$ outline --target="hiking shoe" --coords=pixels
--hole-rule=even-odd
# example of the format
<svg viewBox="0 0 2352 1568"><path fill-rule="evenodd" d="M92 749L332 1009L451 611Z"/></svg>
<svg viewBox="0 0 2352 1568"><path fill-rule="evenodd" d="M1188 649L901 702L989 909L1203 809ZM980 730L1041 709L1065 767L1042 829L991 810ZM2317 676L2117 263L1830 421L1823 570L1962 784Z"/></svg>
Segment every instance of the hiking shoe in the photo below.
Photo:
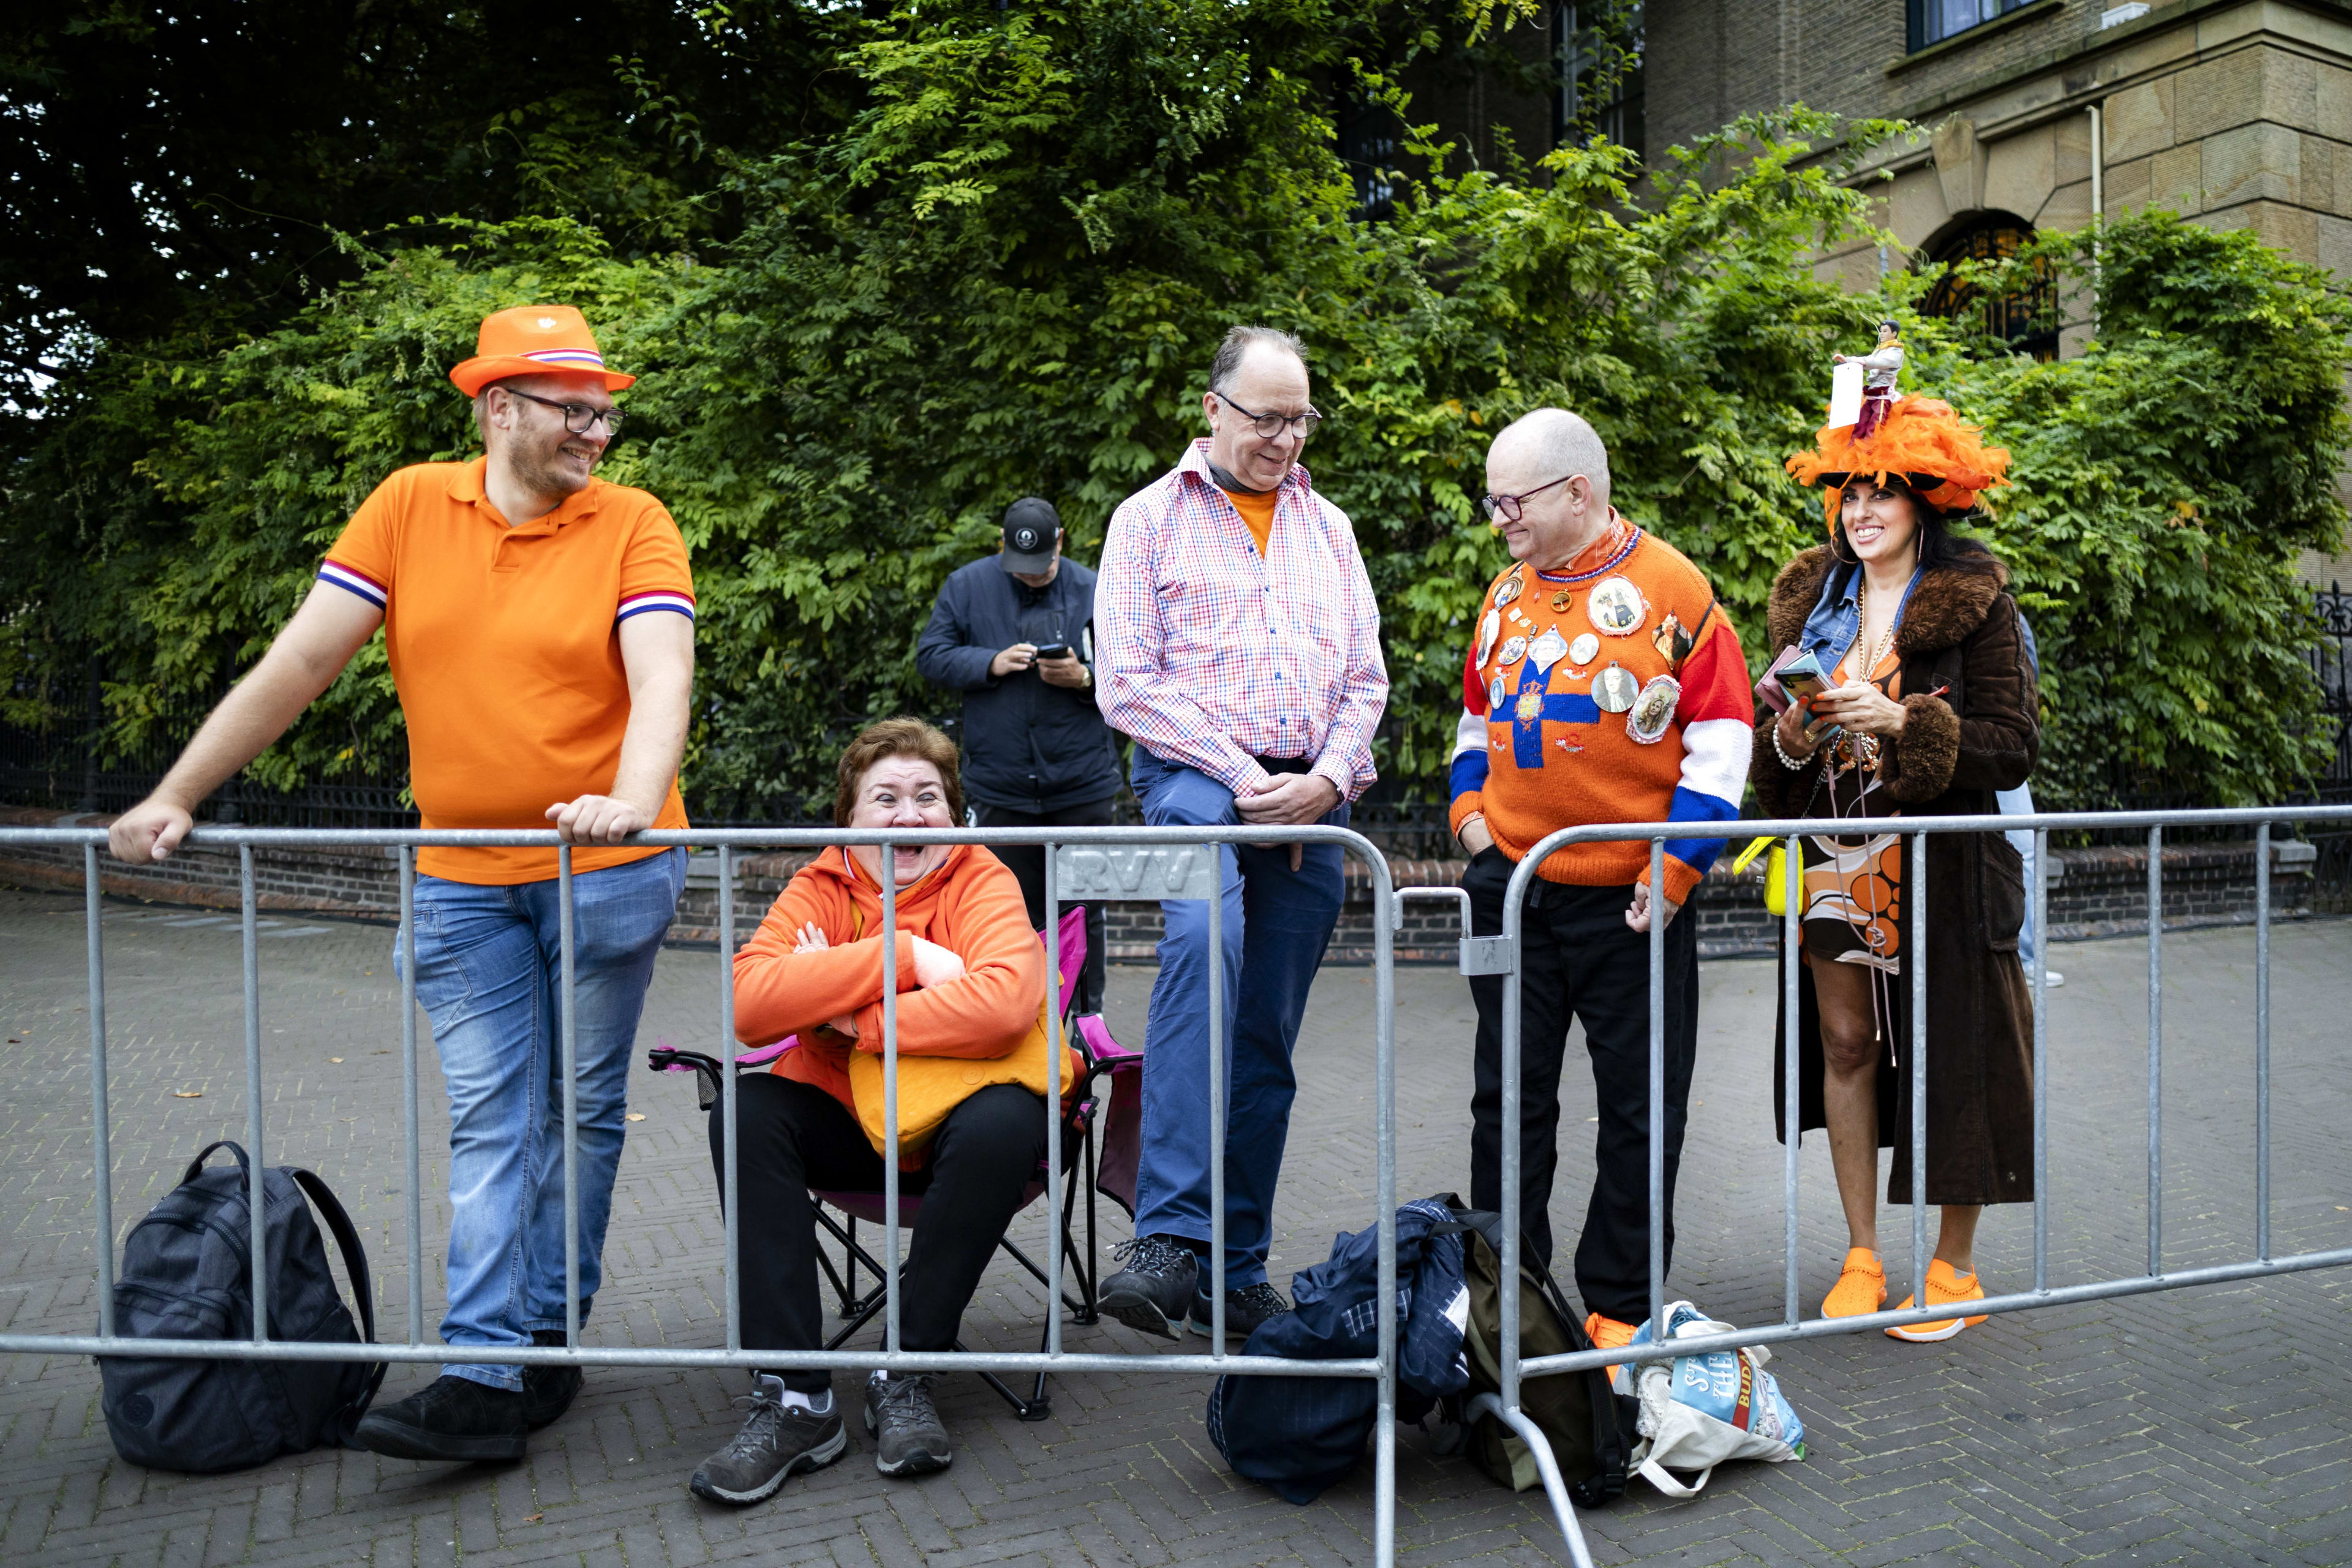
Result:
<svg viewBox="0 0 2352 1568"><path fill-rule="evenodd" d="M510 1460L523 1458L528 1443L523 1394L446 1373L419 1392L392 1405L373 1409L360 1421L353 1436L358 1445L387 1457L422 1460L457 1462Z"/></svg>
<svg viewBox="0 0 2352 1568"><path fill-rule="evenodd" d="M780 1376L755 1373L751 1392L732 1401L751 1407L740 1430L726 1446L707 1458L693 1473L688 1488L693 1494L707 1500L742 1507L766 1500L794 1472L817 1470L839 1459L847 1449L846 1430L832 1390L825 1391L822 1412L783 1403L786 1389Z"/></svg>
<svg viewBox="0 0 2352 1568"><path fill-rule="evenodd" d="M1636 1326L1608 1318L1596 1311L1590 1314L1584 1323L1585 1332L1595 1347L1605 1350L1624 1347L1632 1342L1637 1331ZM1613 1386L1617 1384L1621 1365L1612 1364L1602 1369ZM1619 1392L1634 1392L1629 1388Z"/></svg>
<svg viewBox="0 0 2352 1568"><path fill-rule="evenodd" d="M1823 1318L1841 1318L1874 1312L1884 1306L1888 1294L1883 1265L1878 1254L1869 1248L1853 1247L1846 1254L1839 1279L1824 1300L1820 1312Z"/></svg>
<svg viewBox="0 0 2352 1568"><path fill-rule="evenodd" d="M877 1371L869 1377L865 1398L865 1425L876 1440L876 1466L882 1474L894 1477L920 1475L947 1468L953 1458L948 1434L931 1399L933 1373L913 1373L893 1376Z"/></svg>
<svg viewBox="0 0 2352 1568"><path fill-rule="evenodd" d="M1985 1293L1977 1275L1958 1276L1948 1262L1938 1258L1930 1260L1927 1277L1927 1304L1932 1307L1985 1299ZM1983 1314L1887 1328L1885 1331L1891 1337L1914 1342L1935 1342L1954 1337L1965 1327L1978 1326L1988 1320ZM1912 1308L1914 1299L1906 1295L1898 1310Z"/></svg>
<svg viewBox="0 0 2352 1568"><path fill-rule="evenodd" d="M1228 1345L1234 1347L1244 1344L1255 1329L1274 1317L1291 1310L1291 1306L1270 1283L1262 1281L1251 1286L1225 1292L1225 1319ZM1212 1302L1207 1291L1208 1277L1202 1274L1190 1306L1188 1326L1193 1333L1208 1338L1213 1332Z"/></svg>
<svg viewBox="0 0 2352 1568"><path fill-rule="evenodd" d="M522 1368L523 1420L527 1430L538 1430L554 1422L567 1411L583 1385L583 1369L575 1365L527 1365ZM535 1330L530 1336L535 1346L562 1348L567 1342L562 1330Z"/></svg>
<svg viewBox="0 0 2352 1568"><path fill-rule="evenodd" d="M1172 1340L1181 1338L1181 1328L1191 1310L1200 1271L1198 1259L1191 1248L1169 1236L1150 1234L1115 1247L1113 1256L1127 1267L1101 1283L1097 1300L1098 1310L1139 1331Z"/></svg>

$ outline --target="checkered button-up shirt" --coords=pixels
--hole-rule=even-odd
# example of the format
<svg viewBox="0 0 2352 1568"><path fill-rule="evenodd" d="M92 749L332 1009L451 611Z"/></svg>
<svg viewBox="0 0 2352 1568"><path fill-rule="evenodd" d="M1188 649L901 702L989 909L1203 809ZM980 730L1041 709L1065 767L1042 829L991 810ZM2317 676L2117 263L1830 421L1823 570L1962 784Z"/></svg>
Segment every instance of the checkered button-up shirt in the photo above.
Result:
<svg viewBox="0 0 2352 1568"><path fill-rule="evenodd" d="M1100 562L1096 602L1097 700L1107 721L1167 762L1197 769L1240 795L1264 790L1273 781L1255 758L1304 757L1349 801L1375 779L1370 742L1390 689L1380 647L1378 611L1349 520L1313 489L1307 470L1295 465L1280 488L1266 554L1261 557L1241 516L1209 474L1206 439L1200 439L1168 475L1123 501L1111 520Z"/></svg>

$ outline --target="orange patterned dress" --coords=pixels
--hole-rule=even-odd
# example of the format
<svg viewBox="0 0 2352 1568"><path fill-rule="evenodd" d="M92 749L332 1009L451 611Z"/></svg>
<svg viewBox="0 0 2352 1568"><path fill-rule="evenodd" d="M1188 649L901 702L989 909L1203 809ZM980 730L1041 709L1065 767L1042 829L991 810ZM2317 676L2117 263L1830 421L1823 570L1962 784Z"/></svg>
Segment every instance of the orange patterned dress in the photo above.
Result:
<svg viewBox="0 0 2352 1568"><path fill-rule="evenodd" d="M1812 962L1860 964L1891 973L1900 969L1903 838L1893 831L1843 835L1812 835L1803 840L1801 937L1804 952ZM1849 737L1834 741L1829 764L1835 771L1822 781L1813 797L1814 813L1846 819L1886 819L1902 815L1880 784L1874 761L1855 763ZM1900 657L1889 647L1869 677L1890 699L1900 702Z"/></svg>

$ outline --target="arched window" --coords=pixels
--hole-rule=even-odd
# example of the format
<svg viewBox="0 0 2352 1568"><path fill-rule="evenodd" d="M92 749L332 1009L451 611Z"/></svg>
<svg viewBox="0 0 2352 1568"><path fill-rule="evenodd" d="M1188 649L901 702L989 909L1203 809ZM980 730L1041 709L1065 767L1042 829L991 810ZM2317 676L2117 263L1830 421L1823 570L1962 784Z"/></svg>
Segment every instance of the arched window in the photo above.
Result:
<svg viewBox="0 0 2352 1568"><path fill-rule="evenodd" d="M2058 354L2057 299L2054 273L2046 262L2035 262L2031 281L2021 288L1997 296L1948 272L1939 278L1922 306L1926 313L1980 326L1982 331L2040 361L2053 361ZM1973 215L1929 245L1927 259L1936 264L1968 260L2005 260L2017 255L2034 237L2031 224L2008 214L1990 212Z"/></svg>

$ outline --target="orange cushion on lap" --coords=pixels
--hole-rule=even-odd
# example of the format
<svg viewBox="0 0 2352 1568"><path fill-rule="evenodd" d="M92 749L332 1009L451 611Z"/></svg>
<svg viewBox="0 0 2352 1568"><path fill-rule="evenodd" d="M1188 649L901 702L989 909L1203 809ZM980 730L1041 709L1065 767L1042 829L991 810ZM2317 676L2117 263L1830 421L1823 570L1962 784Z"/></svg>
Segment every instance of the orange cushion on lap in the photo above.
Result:
<svg viewBox="0 0 2352 1568"><path fill-rule="evenodd" d="M659 500L643 491L594 480L546 517L510 528L483 493L484 461L422 465L398 469L363 502L330 551L320 577L384 607L387 654L407 727L412 787L425 828L546 828L549 805L611 790L631 707L618 636L622 619L642 613L693 613L692 582L682 536ZM558 874L553 848L426 848L418 853L421 872L461 882L499 886L546 879ZM580 872L636 860L663 851L634 847L575 847L572 864ZM675 783L654 825L666 830L688 826Z"/></svg>

